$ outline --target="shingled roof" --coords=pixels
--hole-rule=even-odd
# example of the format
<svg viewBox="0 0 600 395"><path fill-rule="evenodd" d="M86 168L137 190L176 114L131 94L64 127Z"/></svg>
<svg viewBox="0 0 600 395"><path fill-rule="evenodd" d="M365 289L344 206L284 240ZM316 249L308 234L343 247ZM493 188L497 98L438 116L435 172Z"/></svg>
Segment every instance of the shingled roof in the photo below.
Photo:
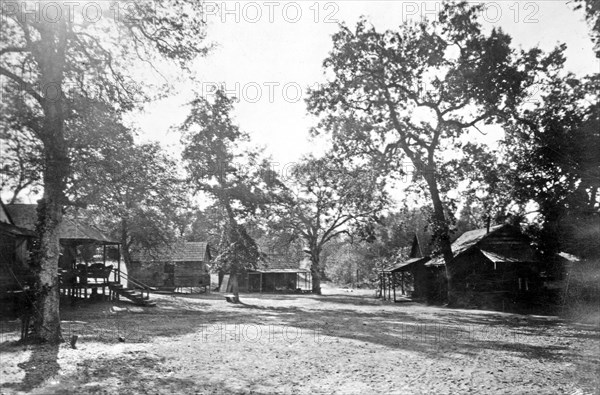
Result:
<svg viewBox="0 0 600 395"><path fill-rule="evenodd" d="M183 262L210 261L211 257L210 249L207 242L178 242L173 245L174 246L161 248L157 251L142 251L138 253L132 254L132 260L144 262Z"/></svg>
<svg viewBox="0 0 600 395"><path fill-rule="evenodd" d="M473 246L484 238L490 236L494 232L507 225L497 225L489 228L489 231L485 228L468 231L462 234L452 245L452 250L454 255L458 255L469 248Z"/></svg>
<svg viewBox="0 0 600 395"><path fill-rule="evenodd" d="M400 263L395 264L384 269L383 271L392 273L395 272L400 272L410 270L414 265L429 261L431 259L428 257L414 257L416 258L411 258L407 260Z"/></svg>
<svg viewBox="0 0 600 395"><path fill-rule="evenodd" d="M311 271L307 268L311 265L303 260L299 262L286 256L282 254L267 254L265 262L261 263L260 267L253 271L265 273L288 273L307 272Z"/></svg>
<svg viewBox="0 0 600 395"><path fill-rule="evenodd" d="M32 231L15 225L10 216L6 207L0 199L0 233L11 236L30 237L36 237L35 233Z"/></svg>
<svg viewBox="0 0 600 395"><path fill-rule="evenodd" d="M14 236L31 237L35 237L35 233L29 230L22 228L16 226L5 222L0 222L0 233L7 234L14 237Z"/></svg>
<svg viewBox="0 0 600 395"><path fill-rule="evenodd" d="M117 242L106 236L102 231L75 218L65 215L59 227L59 238L63 241L92 241L110 244L117 244ZM37 205L33 204L12 204L5 206L8 213L14 224L20 227L34 232L37 219Z"/></svg>
<svg viewBox="0 0 600 395"><path fill-rule="evenodd" d="M536 252L530 245L528 238L521 233L520 229L508 224L491 226L489 230L486 228L469 231L460 236L452 245L452 251L455 258L460 255L474 248L479 249L482 254L488 259L493 262L532 262L537 260ZM519 244L518 248L509 249L503 248L497 251L489 250L494 246L484 246L486 241L504 233L510 234L513 236L518 236ZM427 266L442 266L445 264L442 256L438 256L425 264ZM497 245L502 246L501 242Z"/></svg>

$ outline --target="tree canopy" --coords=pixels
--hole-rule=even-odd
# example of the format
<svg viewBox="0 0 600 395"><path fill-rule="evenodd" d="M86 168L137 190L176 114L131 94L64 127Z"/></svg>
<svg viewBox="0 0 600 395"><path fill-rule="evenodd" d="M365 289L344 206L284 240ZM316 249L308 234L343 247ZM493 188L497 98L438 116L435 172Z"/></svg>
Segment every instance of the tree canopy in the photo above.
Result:
<svg viewBox="0 0 600 395"><path fill-rule="evenodd" d="M310 258L314 292L320 293L320 278L321 272L320 259L325 245L343 234L360 239L366 239L372 237L371 227L384 207L387 199L384 180L375 172L358 167L351 166L348 161L344 162L326 156L321 158L308 157L298 163L293 169L285 192L277 202L279 209L272 218L271 225L303 240L305 251Z"/></svg>
<svg viewBox="0 0 600 395"><path fill-rule="evenodd" d="M101 2L95 4L98 12L97 19L91 20L86 13L72 11L73 3L53 3L53 13L47 14L48 7L42 7L42 1L22 1L2 2L2 46L0 50L0 76L3 80L3 96L20 96L28 115L26 122L42 145L43 173L42 177L43 197L38 205L39 215L37 230L40 237L34 257L37 276L36 293L35 338L43 341L56 342L60 340L60 323L58 305L58 259L60 251L57 229L61 222L63 209L68 202L66 196L71 167L66 136L66 124L70 118L79 116L76 106L82 102L99 103L117 111L126 111L149 95L126 67L136 61L152 66L159 59L170 59L182 65L207 51L202 40L205 34L201 14L201 3L181 0L167 0L144 3L130 3L127 10L118 9L120 3Z"/></svg>
<svg viewBox="0 0 600 395"><path fill-rule="evenodd" d="M367 158L378 168L388 172L400 172L398 165L404 157L408 158L424 181L433 209L432 221L435 237L447 263L452 257L449 233L449 217L440 192L440 165L443 161L442 153L456 144L467 131L481 130L483 125L504 122L512 117L518 106L527 100L528 88L533 84L540 68L552 68L560 59L561 48L545 56L537 47L528 51L512 49L510 36L495 28L486 34L478 20L481 7L462 3L444 3L436 20L402 24L398 30L379 32L364 19L357 23L355 30L341 24L339 32L333 36L333 49L323 64L327 74L332 76L327 83L312 92L308 100L309 110L323 118L318 129L332 134L336 152L345 157L358 155Z"/></svg>

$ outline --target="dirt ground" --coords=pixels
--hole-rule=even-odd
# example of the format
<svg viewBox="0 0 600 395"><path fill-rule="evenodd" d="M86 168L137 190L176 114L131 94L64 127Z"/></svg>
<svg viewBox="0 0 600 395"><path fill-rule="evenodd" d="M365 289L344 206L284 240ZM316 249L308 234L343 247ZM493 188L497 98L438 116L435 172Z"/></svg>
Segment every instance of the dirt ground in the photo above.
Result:
<svg viewBox="0 0 600 395"><path fill-rule="evenodd" d="M67 341L59 346L25 346L16 343L18 322L3 325L0 346L0 394L297 394L567 394L578 395L600 393L600 330L599 326L568 323L554 317L528 316L482 311L449 309L406 302L395 304L374 299L372 291L325 288L323 296L305 295L242 295L243 305L227 304L221 295L152 295L158 307L139 308L125 302L84 304L62 311L63 335ZM68 340L77 334L76 349L72 349Z"/></svg>

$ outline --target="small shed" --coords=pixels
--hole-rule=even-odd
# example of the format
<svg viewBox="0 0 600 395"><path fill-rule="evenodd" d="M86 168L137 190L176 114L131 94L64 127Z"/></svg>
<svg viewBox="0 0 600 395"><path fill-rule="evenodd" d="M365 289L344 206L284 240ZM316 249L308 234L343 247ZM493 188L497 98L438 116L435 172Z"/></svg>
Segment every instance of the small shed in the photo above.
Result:
<svg viewBox="0 0 600 395"><path fill-rule="evenodd" d="M180 241L169 247L162 247L158 251L146 250L132 255L129 271L132 276L148 286L162 290L174 291L178 288L206 288L210 286L210 270L211 252L209 244L205 242L190 242Z"/></svg>
<svg viewBox="0 0 600 395"><path fill-rule="evenodd" d="M312 289L312 276L309 268L309 263L305 261L296 261L284 254L267 254L266 262L258 269L248 271L247 276L248 292L282 293L305 292L310 292Z"/></svg>
<svg viewBox="0 0 600 395"><path fill-rule="evenodd" d="M449 291L453 302L458 306L493 308L503 310L517 304L529 303L533 301L542 288L543 282L540 275L544 269L544 265L528 237L522 233L518 227L507 224L465 232L452 245L454 257L447 267L451 279ZM443 269L445 264L442 257L436 257L424 265L433 269Z"/></svg>

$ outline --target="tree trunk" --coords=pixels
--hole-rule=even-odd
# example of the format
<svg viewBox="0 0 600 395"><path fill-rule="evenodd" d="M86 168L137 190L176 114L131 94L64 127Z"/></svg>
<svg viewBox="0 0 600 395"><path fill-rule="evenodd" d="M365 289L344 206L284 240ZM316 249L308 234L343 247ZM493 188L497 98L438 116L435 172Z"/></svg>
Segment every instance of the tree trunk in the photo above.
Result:
<svg viewBox="0 0 600 395"><path fill-rule="evenodd" d="M232 280L231 278L232 284L232 292L234 296L233 301L233 303L238 303L240 302L239 293L238 274L236 273L232 273Z"/></svg>
<svg viewBox="0 0 600 395"><path fill-rule="evenodd" d="M62 221L65 198L66 182L69 172L68 152L64 136L64 113L62 92L66 42L66 29L65 20L57 23L48 23L40 32L42 45L34 49L33 53L40 67L42 104L44 115L43 127L40 136L44 146L45 165L43 174L44 190L43 198L39 201L37 231L40 239L34 255L34 262L36 274L36 292L33 339L44 342L57 343L61 341L59 299L58 263L60 252L60 247L58 230Z"/></svg>
<svg viewBox="0 0 600 395"><path fill-rule="evenodd" d="M59 110L50 110L51 116L46 116L46 130L53 129L54 141L45 144L45 155L46 163L43 177L44 181L44 196L38 203L38 217L37 232L39 236L39 243L35 252L36 286L36 292L34 326L34 339L43 342L56 343L61 340L59 306L59 291L58 264L60 252L59 227L62 221L65 198L64 193L68 171L68 160L65 143L62 134L62 117Z"/></svg>
<svg viewBox="0 0 600 395"><path fill-rule="evenodd" d="M59 301L58 261L60 253L58 227L62 220L62 206L56 199L55 193L45 188L44 197L38 203L38 218L37 231L40 236L35 262L36 277L33 325L33 333L32 340L41 342L56 343L61 341Z"/></svg>
<svg viewBox="0 0 600 395"><path fill-rule="evenodd" d="M316 252L311 252L311 265L312 287L312 292L315 294L320 295L322 294L321 289L320 267L319 266L319 254Z"/></svg>
<svg viewBox="0 0 600 395"><path fill-rule="evenodd" d="M122 217L121 222L121 229L120 236L121 248L121 252L126 268L129 268L131 263L131 257L130 250L131 242L127 239L129 239L128 230L128 224L126 219Z"/></svg>
<svg viewBox="0 0 600 395"><path fill-rule="evenodd" d="M238 271L240 266L237 257L231 265L230 276L230 280L232 285L233 303L240 303L239 293L238 276ZM230 203L228 199L223 197L219 199L226 211L228 216L230 230L237 231L238 224L234 214ZM231 242L231 238L228 238L230 242Z"/></svg>
<svg viewBox="0 0 600 395"><path fill-rule="evenodd" d="M455 299L452 284L452 275L449 264L453 258L453 254L451 246L448 223L446 218L437 183L434 171L431 171L424 174L431 197L434 211L433 215L434 229L434 234L437 238L445 263L447 286L447 301L449 305L453 305L455 303Z"/></svg>

